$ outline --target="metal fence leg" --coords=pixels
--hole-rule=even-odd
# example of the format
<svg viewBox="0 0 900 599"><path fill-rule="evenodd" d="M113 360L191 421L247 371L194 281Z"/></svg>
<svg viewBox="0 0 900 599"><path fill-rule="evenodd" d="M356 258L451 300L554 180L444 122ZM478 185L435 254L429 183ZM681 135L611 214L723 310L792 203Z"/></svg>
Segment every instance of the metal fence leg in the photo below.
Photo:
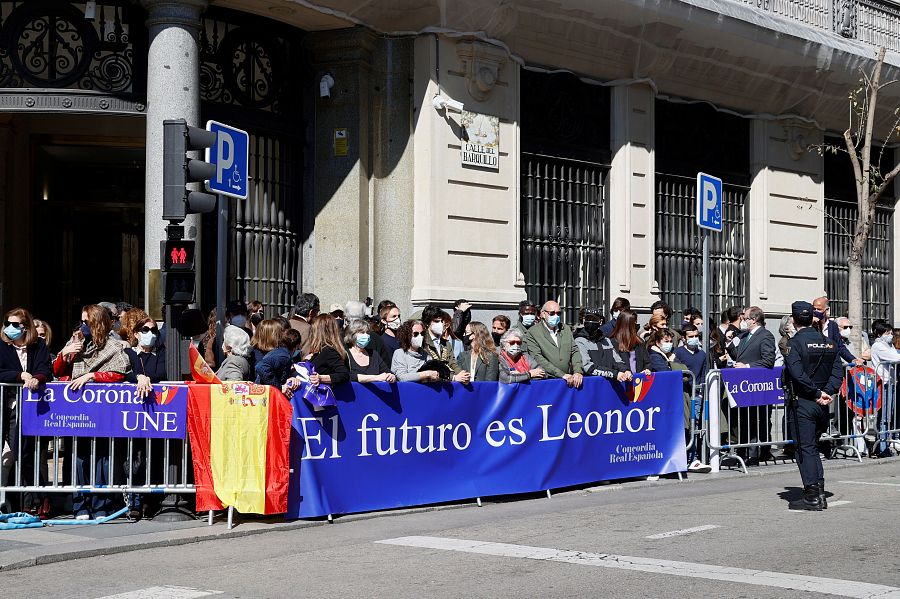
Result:
<svg viewBox="0 0 900 599"><path fill-rule="evenodd" d="M209 510L208 515L208 526L213 526L214 512L213 510Z"/></svg>
<svg viewBox="0 0 900 599"><path fill-rule="evenodd" d="M718 446L721 440L720 427L720 409L719 378L718 374L711 373L712 376L707 376L707 386L706 390L709 430L707 437L707 444ZM720 450L716 449L710 449L709 460L709 464L711 468L711 472L715 473L720 471Z"/></svg>
<svg viewBox="0 0 900 599"><path fill-rule="evenodd" d="M483 507L482 505L482 501L480 497L477 497L476 499L478 508L479 507Z"/></svg>
<svg viewBox="0 0 900 599"><path fill-rule="evenodd" d="M233 506L229 506L228 508L227 517L227 529L230 530L233 528L233 514L234 510Z"/></svg>
<svg viewBox="0 0 900 599"><path fill-rule="evenodd" d="M546 491L546 495L548 499L552 498L551 491L552 490L548 489Z"/></svg>

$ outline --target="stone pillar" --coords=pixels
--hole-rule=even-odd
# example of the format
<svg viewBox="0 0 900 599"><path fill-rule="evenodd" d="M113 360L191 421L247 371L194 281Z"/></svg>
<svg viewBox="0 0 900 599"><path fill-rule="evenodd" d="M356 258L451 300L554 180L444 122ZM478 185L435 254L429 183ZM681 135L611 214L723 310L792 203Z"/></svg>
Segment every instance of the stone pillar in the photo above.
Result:
<svg viewBox="0 0 900 599"><path fill-rule="evenodd" d="M207 7L207 0L141 0L148 13L149 47L147 77L145 222L145 262L147 273L145 280L145 308L152 309L151 316L159 319L158 298L151 298L151 287L155 296L159 294L159 287L151 285L151 280L158 277L160 266L160 242L165 239L165 227L168 222L162 220L162 208L163 120L183 118L191 125L198 126L200 117L199 51L197 38L201 14ZM199 259L199 219L194 215L185 219L186 238L197 240ZM200 277L200 260L198 259L198 281Z"/></svg>
<svg viewBox="0 0 900 599"><path fill-rule="evenodd" d="M616 86L612 90L611 131L612 163L610 177L609 225L610 305L616 296L627 297L634 309L645 310L660 297L655 273L655 96L652 88L644 84Z"/></svg>
<svg viewBox="0 0 900 599"><path fill-rule="evenodd" d="M807 146L822 143L822 132L808 125L783 121L753 120L751 132L751 171L753 175L749 200L749 304L761 306L764 311L774 316L790 313L790 304L797 299L809 300L824 294L824 226L825 212L824 199L823 158L816 153L807 151Z"/></svg>

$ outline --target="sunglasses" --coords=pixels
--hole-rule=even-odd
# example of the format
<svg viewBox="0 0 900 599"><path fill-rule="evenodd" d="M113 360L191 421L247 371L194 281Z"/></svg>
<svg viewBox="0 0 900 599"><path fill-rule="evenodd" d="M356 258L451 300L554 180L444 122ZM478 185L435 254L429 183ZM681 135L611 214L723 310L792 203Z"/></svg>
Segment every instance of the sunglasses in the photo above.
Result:
<svg viewBox="0 0 900 599"><path fill-rule="evenodd" d="M854 327L851 325L847 325L849 326L842 326L841 329L851 329L851 331Z"/></svg>
<svg viewBox="0 0 900 599"><path fill-rule="evenodd" d="M508 345L513 346L521 346L523 342L519 341L515 341L509 340L507 343Z"/></svg>
<svg viewBox="0 0 900 599"><path fill-rule="evenodd" d="M549 311L545 310L544 312L550 316L562 314L561 313L560 311Z"/></svg>
<svg viewBox="0 0 900 599"><path fill-rule="evenodd" d="M412 335L412 337L418 337L422 335L422 333L420 332L413 332Z"/></svg>
<svg viewBox="0 0 900 599"><path fill-rule="evenodd" d="M15 328L19 329L23 329L27 326L26 325L25 323L17 322L5 321L4 324L5 327L13 326Z"/></svg>
<svg viewBox="0 0 900 599"><path fill-rule="evenodd" d="M151 327L147 326L143 326L139 331L142 333L149 333L158 334L159 330L157 326Z"/></svg>

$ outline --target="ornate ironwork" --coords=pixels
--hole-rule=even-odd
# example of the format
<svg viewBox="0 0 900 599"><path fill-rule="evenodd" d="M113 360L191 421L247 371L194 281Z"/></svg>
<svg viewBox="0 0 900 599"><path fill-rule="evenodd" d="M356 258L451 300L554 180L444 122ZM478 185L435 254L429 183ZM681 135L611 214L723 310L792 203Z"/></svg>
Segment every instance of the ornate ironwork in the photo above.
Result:
<svg viewBox="0 0 900 599"><path fill-rule="evenodd" d="M9 88L35 87L40 88L92 90L112 94L130 94L136 92L135 85L139 78L135 77L134 58L135 54L130 32L133 23L141 24L133 6L123 1L109 1L96 4L93 19L86 19L84 5L48 0L35 0L28 2L0 2L0 87Z"/></svg>
<svg viewBox="0 0 900 599"><path fill-rule="evenodd" d="M256 22L238 25L225 20L229 13L225 11L211 11L202 20L199 38L201 53L200 77L201 97L204 101L265 111L281 115L285 97L291 92L287 66L291 63L292 47L297 37L297 30L292 30L294 36L280 30L278 24L264 25Z"/></svg>

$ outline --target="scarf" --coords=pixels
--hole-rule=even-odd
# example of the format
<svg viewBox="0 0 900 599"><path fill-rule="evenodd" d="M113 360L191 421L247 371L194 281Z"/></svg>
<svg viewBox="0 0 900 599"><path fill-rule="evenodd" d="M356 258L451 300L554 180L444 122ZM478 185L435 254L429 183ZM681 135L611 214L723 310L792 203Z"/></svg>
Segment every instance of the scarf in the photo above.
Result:
<svg viewBox="0 0 900 599"><path fill-rule="evenodd" d="M94 372L113 372L121 374L125 374L130 371L130 362L121 343L113 339L108 339L104 347L100 348L92 341L88 343L82 353L78 356L73 364L72 379L76 378L84 374Z"/></svg>
<svg viewBox="0 0 900 599"><path fill-rule="evenodd" d="M525 373L530 371L529 364L527 359L524 353L522 353L515 359L508 355L506 351L502 351L500 355L504 360L509 368L515 370L520 373Z"/></svg>

